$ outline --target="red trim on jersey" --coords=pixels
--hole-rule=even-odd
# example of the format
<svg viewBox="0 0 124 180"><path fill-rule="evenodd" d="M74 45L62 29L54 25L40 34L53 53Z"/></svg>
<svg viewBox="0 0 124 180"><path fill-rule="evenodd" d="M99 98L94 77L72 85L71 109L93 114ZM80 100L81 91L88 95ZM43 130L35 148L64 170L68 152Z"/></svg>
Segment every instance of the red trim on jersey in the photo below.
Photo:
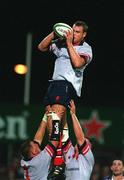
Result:
<svg viewBox="0 0 124 180"><path fill-rule="evenodd" d="M57 149L56 155L57 153L58 157L60 155L62 155L62 149Z"/></svg>
<svg viewBox="0 0 124 180"><path fill-rule="evenodd" d="M53 161L53 163L55 166L59 166L63 164L64 162L63 156L62 145L62 135L60 131L60 138L58 147L56 151L56 156Z"/></svg>
<svg viewBox="0 0 124 180"><path fill-rule="evenodd" d="M25 166L23 167L24 171L24 175L26 179L24 180L30 180L30 179L27 167Z"/></svg>
<svg viewBox="0 0 124 180"><path fill-rule="evenodd" d="M69 140L71 139L68 139L63 147L63 152L66 153L67 153L70 148L72 145L71 141Z"/></svg>
<svg viewBox="0 0 124 180"><path fill-rule="evenodd" d="M87 58L92 58L88 55L90 54L80 53L79 55L84 57Z"/></svg>
<svg viewBox="0 0 124 180"><path fill-rule="evenodd" d="M53 161L53 163L55 166L59 166L63 164L64 162L64 160L62 156L56 156Z"/></svg>
<svg viewBox="0 0 124 180"><path fill-rule="evenodd" d="M91 58L88 54L84 54L83 53L79 54L81 58L82 57L83 57L86 65L88 63L87 59L90 58Z"/></svg>
<svg viewBox="0 0 124 180"><path fill-rule="evenodd" d="M84 146L81 151L84 155L90 150L90 147L88 143L86 142L85 148Z"/></svg>
<svg viewBox="0 0 124 180"><path fill-rule="evenodd" d="M49 144L45 147L45 149L52 158L55 152L54 148Z"/></svg>

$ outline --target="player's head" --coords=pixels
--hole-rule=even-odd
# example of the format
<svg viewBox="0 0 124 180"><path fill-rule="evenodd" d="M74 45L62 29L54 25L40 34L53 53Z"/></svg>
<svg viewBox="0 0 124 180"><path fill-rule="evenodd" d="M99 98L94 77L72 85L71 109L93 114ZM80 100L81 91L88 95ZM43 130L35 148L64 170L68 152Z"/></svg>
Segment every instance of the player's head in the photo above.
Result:
<svg viewBox="0 0 124 180"><path fill-rule="evenodd" d="M87 24L83 21L76 21L73 25L72 29L73 27L73 36L74 40L73 38L74 44L79 44L83 41L87 34L88 28Z"/></svg>
<svg viewBox="0 0 124 180"><path fill-rule="evenodd" d="M124 171L124 161L119 158L115 158L112 162L111 167L110 167L112 172L115 176L122 175L123 175Z"/></svg>
<svg viewBox="0 0 124 180"><path fill-rule="evenodd" d="M20 153L23 158L23 159L28 160L39 154L41 150L38 142L31 140L27 140L21 145L20 152Z"/></svg>

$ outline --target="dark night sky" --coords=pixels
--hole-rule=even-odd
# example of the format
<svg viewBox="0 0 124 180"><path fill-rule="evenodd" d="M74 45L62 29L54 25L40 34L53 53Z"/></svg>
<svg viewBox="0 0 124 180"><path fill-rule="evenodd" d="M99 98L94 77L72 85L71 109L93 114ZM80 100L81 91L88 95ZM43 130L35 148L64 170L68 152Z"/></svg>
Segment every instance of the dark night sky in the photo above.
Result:
<svg viewBox="0 0 124 180"><path fill-rule="evenodd" d="M89 26L87 41L93 48L93 61L86 70L84 75L84 79L82 97L80 101L86 105L93 105L120 106L124 106L124 74L123 76L124 68L124 61L123 57L124 55L122 39L123 39L122 33L124 29L124 4L123 0L119 0L115 2L107 0L79 0L75 2L71 1L47 1L49 0L41 1L14 1L5 0L1 1L0 10L1 27L0 54L0 103L23 103L24 83L24 76L20 76L14 73L13 68L15 63L25 63L26 43L26 36L28 32L31 32L33 36L32 53L31 89L30 91L31 95L30 99L32 104L35 103L41 103L48 85L48 79L51 77L54 63L53 56L48 53L42 53L38 51L37 46L41 39L52 31L52 26L57 22L64 22L72 25L75 20L85 20Z"/></svg>

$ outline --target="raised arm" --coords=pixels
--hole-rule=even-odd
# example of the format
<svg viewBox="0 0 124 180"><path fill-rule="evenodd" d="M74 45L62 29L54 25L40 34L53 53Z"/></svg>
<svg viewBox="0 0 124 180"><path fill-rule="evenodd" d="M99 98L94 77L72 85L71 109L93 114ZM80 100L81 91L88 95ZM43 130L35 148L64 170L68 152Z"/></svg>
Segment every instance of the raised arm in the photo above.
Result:
<svg viewBox="0 0 124 180"><path fill-rule="evenodd" d="M48 122L47 121L49 117L50 116L54 116L54 113L51 114L51 112L49 113L48 111L45 115L44 113L44 116L35 135L33 140L37 142L41 145L45 132L47 125ZM51 134L49 138L49 141L56 147L57 147L60 135L60 124L59 120L55 119L57 120L52 121Z"/></svg>
<svg viewBox="0 0 124 180"><path fill-rule="evenodd" d="M36 132L36 133L33 140L37 142L41 145L45 132L47 124L47 116L45 113L40 124L37 131Z"/></svg>
<svg viewBox="0 0 124 180"><path fill-rule="evenodd" d="M52 40L55 38L54 32L52 32L47 36L39 43L38 48L40 51L44 51L43 52L48 50Z"/></svg>
<svg viewBox="0 0 124 180"><path fill-rule="evenodd" d="M86 63L86 62L85 58L80 56L75 49L74 45L73 44L73 32L69 31L65 34L65 35L67 47L68 53L69 53L72 64L75 68L79 68L85 65Z"/></svg>
<svg viewBox="0 0 124 180"><path fill-rule="evenodd" d="M76 115L76 108L73 100L70 101L70 107L69 105L70 111L70 113L72 121L74 131L76 138L78 144L81 145L84 143L85 139L84 133L80 124Z"/></svg>

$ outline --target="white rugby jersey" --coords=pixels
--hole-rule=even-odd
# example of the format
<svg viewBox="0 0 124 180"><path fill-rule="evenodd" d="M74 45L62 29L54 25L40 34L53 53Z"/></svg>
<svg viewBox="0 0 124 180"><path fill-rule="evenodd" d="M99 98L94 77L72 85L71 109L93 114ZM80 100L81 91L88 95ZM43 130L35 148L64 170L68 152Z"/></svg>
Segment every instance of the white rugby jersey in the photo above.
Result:
<svg viewBox="0 0 124 180"><path fill-rule="evenodd" d="M52 145L48 144L43 151L42 151L36 156L31 159L32 160L26 161L22 159L21 162L21 166L24 170L24 179L27 180L47 180L49 166L50 166L51 159L53 156L55 152L55 150Z"/></svg>
<svg viewBox="0 0 124 180"><path fill-rule="evenodd" d="M71 141L68 140L66 145L65 143L63 150L65 155L65 160L66 166L65 170L66 180L90 180L90 177L93 169L94 163L94 157L89 144L88 145L88 141L83 147L82 145L81 152L76 159L76 157L74 157L74 147L71 142Z"/></svg>
<svg viewBox="0 0 124 180"><path fill-rule="evenodd" d="M85 41L82 45L74 46L75 49L80 56L84 56L86 60L86 65L85 65L80 68L73 68L70 59L70 57L66 48L65 47L59 48L54 44L51 45L50 49L57 57L56 61L55 62L54 70L52 78L54 80L66 80L72 83L73 86L76 91L77 95L80 96L81 96L81 91L83 80L83 74L84 70L89 63L91 62L92 58L92 50L91 46L89 46Z"/></svg>

